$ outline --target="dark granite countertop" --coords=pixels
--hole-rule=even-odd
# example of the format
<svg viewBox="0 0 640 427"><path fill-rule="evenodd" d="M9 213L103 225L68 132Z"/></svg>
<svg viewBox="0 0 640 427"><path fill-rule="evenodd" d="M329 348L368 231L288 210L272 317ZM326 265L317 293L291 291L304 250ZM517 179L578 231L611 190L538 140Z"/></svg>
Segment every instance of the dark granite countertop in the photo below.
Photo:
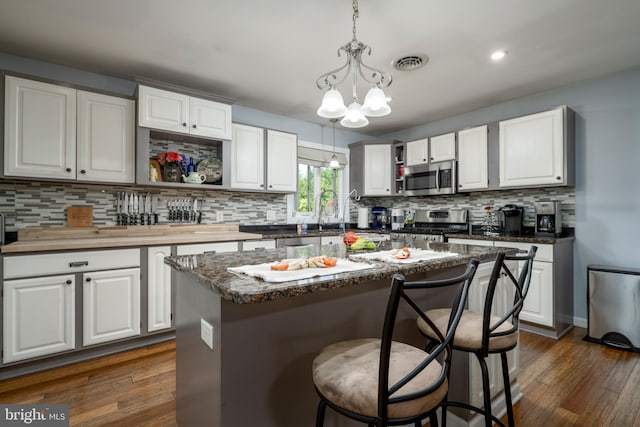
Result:
<svg viewBox="0 0 640 427"><path fill-rule="evenodd" d="M575 236L545 237L539 237L532 235L513 236L507 235L502 235L488 236L483 233L475 233L471 234L465 233L447 233L447 237L450 238L478 240L500 241L530 243L545 244L554 244L557 240L564 239L575 239Z"/></svg>
<svg viewBox="0 0 640 427"><path fill-rule="evenodd" d="M463 265L473 258L483 261L492 261L499 250L488 246L462 245L408 240L407 241L383 242L378 249L387 250L407 244L412 247L442 251L451 251L459 255L439 260L424 261L411 264L395 264L373 261L374 268L301 280L278 283L267 282L244 275L228 272L226 268L273 262L286 258L291 258L324 255L345 258L350 254L343 245L330 245L296 248L285 248L237 253L226 253L167 257L165 262L176 270L193 274L198 281L220 295L224 299L240 304L249 303L261 303L281 298L287 298L318 291L356 285L364 281L383 279L391 281L394 274L402 274L407 275Z"/></svg>

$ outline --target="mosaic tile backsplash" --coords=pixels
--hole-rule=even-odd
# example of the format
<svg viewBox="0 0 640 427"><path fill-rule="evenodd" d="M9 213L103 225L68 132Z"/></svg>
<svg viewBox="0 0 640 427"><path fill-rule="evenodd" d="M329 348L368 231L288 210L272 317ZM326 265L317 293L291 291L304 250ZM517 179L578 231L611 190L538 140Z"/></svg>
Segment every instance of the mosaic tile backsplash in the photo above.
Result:
<svg viewBox="0 0 640 427"><path fill-rule="evenodd" d="M83 184L70 184L18 181L0 181L0 213L4 214L7 229L38 226L66 226L66 208L70 206L93 206L93 223L97 226L116 226L115 197L118 192L135 192L159 197L159 223L168 223L167 201L182 198L206 199L203 211L203 223L215 223L217 211L224 211L224 221L246 225L287 224L287 203L285 195L236 192L223 190L211 191L166 188ZM468 209L472 224L482 224L485 206L490 205L497 208L508 204L523 205L525 213L524 226L534 226L534 203L540 201L560 200L562 209L562 226L575 228L575 188L549 188L496 191L433 197L389 198L363 198L358 202L350 201L350 222L356 222L358 207L384 206L388 208L419 209L442 209L455 208ZM267 210L275 213L275 220L267 220Z"/></svg>
<svg viewBox="0 0 640 427"><path fill-rule="evenodd" d="M171 189L152 187L76 184L63 184L38 182L0 181L0 213L5 214L5 222L8 230L25 227L42 226L66 226L66 208L70 206L93 206L93 225L98 226L116 226L116 210L115 201L117 192L136 192L140 195L149 193L159 197L159 223L168 223L167 200L192 198L205 199L203 211L203 223L216 223L216 212L224 211L224 222L240 223L244 225L260 225L270 223L286 223L287 209L286 197L281 194L263 194L221 191L204 191L196 189ZM275 212L277 220L266 222L267 210Z"/></svg>

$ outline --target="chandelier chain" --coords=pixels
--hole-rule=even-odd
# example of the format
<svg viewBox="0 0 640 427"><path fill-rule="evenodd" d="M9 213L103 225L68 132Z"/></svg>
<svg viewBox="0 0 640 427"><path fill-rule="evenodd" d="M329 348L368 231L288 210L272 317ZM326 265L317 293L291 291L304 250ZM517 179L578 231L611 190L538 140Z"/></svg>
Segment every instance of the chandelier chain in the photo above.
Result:
<svg viewBox="0 0 640 427"><path fill-rule="evenodd" d="M352 6L353 8L353 40L357 40L356 33L356 21L359 17L359 13L358 4L357 0L353 0Z"/></svg>

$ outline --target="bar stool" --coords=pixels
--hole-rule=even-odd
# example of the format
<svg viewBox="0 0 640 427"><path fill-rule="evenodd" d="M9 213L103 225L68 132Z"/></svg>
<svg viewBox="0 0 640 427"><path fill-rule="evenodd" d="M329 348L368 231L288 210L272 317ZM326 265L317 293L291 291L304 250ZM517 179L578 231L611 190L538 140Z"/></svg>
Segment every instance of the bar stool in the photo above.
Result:
<svg viewBox="0 0 640 427"><path fill-rule="evenodd" d="M448 391L448 376L452 352L451 345L455 329L462 315L470 286L478 264L477 260L471 260L464 274L449 279L428 281L405 282L404 276L398 275L393 276L390 294L387 304L381 338L358 339L336 343L325 347L313 362L313 381L320 400L317 410L316 427L323 426L326 406L351 419L379 427L412 423L421 427L421 420L429 418L432 427L437 427L436 411L446 398ZM436 332L435 344L431 353L401 342L392 341L400 300L404 301L428 324L434 324L409 295L410 291L447 287L458 286L454 301L450 309L451 314L442 333Z"/></svg>
<svg viewBox="0 0 640 427"><path fill-rule="evenodd" d="M537 250L537 246L531 246L527 254L510 256L499 253L494 265L487 290L483 312L464 310L453 341L453 349L474 354L478 360L481 368L483 389L483 409L463 402L455 402L447 401L444 406L456 406L484 414L486 427L491 427L494 421L500 425L505 426L498 418L492 415L489 376L485 359L490 354L500 354L509 427L515 426L511 395L507 352L518 345L518 317L529 289L533 260ZM436 328L427 324L420 316L417 320L418 329L429 341L427 349L438 343L438 338L447 327L450 308L427 310L426 315L435 322ZM514 304L500 317L492 314L493 299L497 284L502 274L510 279L507 281L515 287ZM517 278L508 268L504 261L518 261L520 273ZM446 407L443 410L443 426L446 426Z"/></svg>

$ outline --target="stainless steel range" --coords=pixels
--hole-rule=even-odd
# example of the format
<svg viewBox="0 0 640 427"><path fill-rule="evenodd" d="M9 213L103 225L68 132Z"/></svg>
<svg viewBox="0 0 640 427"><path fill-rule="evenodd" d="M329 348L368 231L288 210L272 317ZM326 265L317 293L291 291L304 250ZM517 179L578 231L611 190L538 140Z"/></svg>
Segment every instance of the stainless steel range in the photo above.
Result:
<svg viewBox="0 0 640 427"><path fill-rule="evenodd" d="M398 240L401 238L405 238L408 233L412 239L431 241L434 242L446 242L446 233L454 233L468 232L469 228L468 217L468 210L453 209L447 210L416 210L414 217L414 222L412 226L406 226L391 233L391 240Z"/></svg>

